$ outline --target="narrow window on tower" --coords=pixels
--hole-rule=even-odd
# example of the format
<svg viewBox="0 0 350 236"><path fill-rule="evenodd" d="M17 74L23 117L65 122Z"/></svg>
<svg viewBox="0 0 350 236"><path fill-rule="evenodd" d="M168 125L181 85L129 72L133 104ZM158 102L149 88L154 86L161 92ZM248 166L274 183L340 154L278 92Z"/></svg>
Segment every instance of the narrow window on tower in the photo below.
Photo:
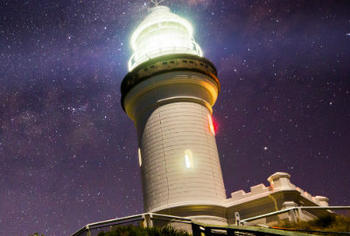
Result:
<svg viewBox="0 0 350 236"><path fill-rule="evenodd" d="M138 148L138 155L139 165L141 168L142 165L142 161L141 150L142 149Z"/></svg>
<svg viewBox="0 0 350 236"><path fill-rule="evenodd" d="M212 117L209 113L208 116L209 129L213 136L214 135L215 137L215 129Z"/></svg>
<svg viewBox="0 0 350 236"><path fill-rule="evenodd" d="M186 168L193 168L193 160L192 151L188 149L186 150L185 151L185 164Z"/></svg>

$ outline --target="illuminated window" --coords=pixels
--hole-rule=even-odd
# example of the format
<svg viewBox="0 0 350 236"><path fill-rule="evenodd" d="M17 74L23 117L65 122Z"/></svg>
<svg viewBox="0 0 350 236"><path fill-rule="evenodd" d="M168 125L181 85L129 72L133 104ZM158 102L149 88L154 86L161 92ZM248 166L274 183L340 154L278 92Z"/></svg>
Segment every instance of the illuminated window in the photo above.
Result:
<svg viewBox="0 0 350 236"><path fill-rule="evenodd" d="M191 150L187 149L186 151L185 149L185 164L186 168L193 168L193 158Z"/></svg>
<svg viewBox="0 0 350 236"><path fill-rule="evenodd" d="M209 129L211 133L215 136L215 128L213 122L212 116L209 114L208 115Z"/></svg>
<svg viewBox="0 0 350 236"><path fill-rule="evenodd" d="M142 161L141 150L142 149L138 148L138 154L139 164L140 168L142 165Z"/></svg>

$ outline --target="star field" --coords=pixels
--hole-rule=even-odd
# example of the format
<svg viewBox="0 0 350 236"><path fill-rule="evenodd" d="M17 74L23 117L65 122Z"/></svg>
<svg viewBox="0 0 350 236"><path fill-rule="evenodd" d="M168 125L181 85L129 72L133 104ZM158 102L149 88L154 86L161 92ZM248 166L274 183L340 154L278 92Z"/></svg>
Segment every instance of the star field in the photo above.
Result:
<svg viewBox="0 0 350 236"><path fill-rule="evenodd" d="M68 235L89 223L143 212L141 178L138 164L136 130L120 106L120 84L127 71L127 62L131 53L129 41L132 32L147 13L151 1L95 0L44 0L3 0L0 4L0 235L27 235L38 232L48 235ZM350 4L346 1L267 0L263 1L231 0L227 1L209 0L168 0L166 4L176 13L188 19L193 23L196 41L200 44L205 54L217 67L222 88L214 110L214 118L217 124L217 141L227 194L240 189L249 190L249 186L267 182L266 178L278 170L292 174L292 182L314 195L329 196L331 205L350 205L350 182L349 163L350 144Z"/></svg>

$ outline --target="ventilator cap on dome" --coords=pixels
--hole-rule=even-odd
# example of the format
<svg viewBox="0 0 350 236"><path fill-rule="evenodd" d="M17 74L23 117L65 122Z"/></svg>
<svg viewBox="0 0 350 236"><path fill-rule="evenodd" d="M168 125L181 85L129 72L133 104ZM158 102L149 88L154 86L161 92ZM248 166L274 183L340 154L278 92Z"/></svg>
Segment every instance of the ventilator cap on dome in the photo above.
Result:
<svg viewBox="0 0 350 236"><path fill-rule="evenodd" d="M131 40L131 45L133 52L133 54L128 63L129 71L131 71L137 66L151 59L165 55L176 54L188 54L202 56L202 52L200 46L195 41L193 37L193 29L190 23L186 20L171 12L169 8L164 6L157 6L149 10L150 14L146 17L136 29L132 35Z"/></svg>

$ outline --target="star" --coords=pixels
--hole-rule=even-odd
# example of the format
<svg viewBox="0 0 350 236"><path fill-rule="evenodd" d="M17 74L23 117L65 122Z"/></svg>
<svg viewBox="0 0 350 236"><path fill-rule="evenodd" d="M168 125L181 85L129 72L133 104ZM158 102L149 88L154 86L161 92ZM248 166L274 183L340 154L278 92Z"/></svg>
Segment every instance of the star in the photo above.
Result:
<svg viewBox="0 0 350 236"><path fill-rule="evenodd" d="M138 158L138 137L133 122L128 118L120 104L120 84L127 72L127 64L132 52L129 41L134 29L148 13L148 7L154 6L148 1L67 1L16 1L4 0L0 12L0 72L0 186L0 235L30 235L38 231L47 235L71 234L84 225L95 221L143 213L141 173ZM350 115L349 53L349 17L343 12L350 8L347 1L325 1L321 6L308 1L285 0L282 8L278 1L236 1L180 0L158 2L192 22L195 39L203 50L204 56L216 66L221 87L212 113L219 126L216 141L227 192L232 192L261 183L275 171L289 171L294 183L313 193L327 195L333 205L350 205L350 191L341 191L350 181L347 159L350 152L348 128Z"/></svg>

